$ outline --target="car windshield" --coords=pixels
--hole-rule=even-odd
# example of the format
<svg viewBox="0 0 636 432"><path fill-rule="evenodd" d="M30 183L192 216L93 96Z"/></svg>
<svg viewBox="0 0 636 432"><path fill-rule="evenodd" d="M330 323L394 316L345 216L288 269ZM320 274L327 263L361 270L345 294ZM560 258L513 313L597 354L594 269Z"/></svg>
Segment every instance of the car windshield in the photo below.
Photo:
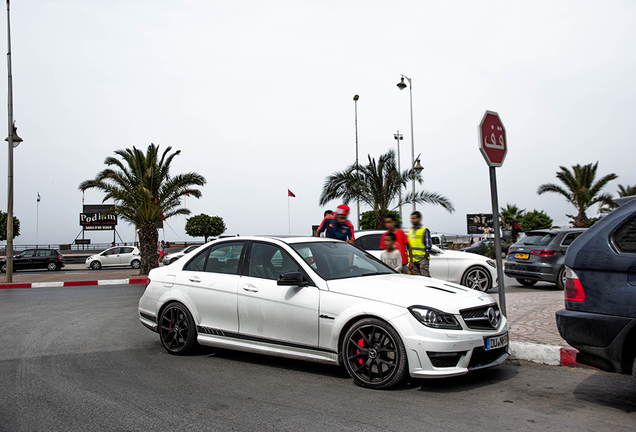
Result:
<svg viewBox="0 0 636 432"><path fill-rule="evenodd" d="M382 274L391 274L396 272L361 249L348 243L340 242L308 242L306 243L299 243L290 245L320 277L326 280L331 280L373 275Z"/></svg>
<svg viewBox="0 0 636 432"><path fill-rule="evenodd" d="M551 240L555 237L555 234L539 232L534 233L532 232L526 232L526 235L515 244L515 246L522 246L526 245L539 246L544 246L549 244Z"/></svg>

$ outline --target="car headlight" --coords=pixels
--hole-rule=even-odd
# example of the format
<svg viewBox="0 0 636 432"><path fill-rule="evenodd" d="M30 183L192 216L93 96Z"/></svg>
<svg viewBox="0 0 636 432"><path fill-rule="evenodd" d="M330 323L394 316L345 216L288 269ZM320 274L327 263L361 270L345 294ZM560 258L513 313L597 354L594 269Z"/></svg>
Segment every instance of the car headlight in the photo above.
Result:
<svg viewBox="0 0 636 432"><path fill-rule="evenodd" d="M424 306L410 306L408 309L415 318L425 326L438 329L451 330L462 330L461 326L452 314L448 314L435 309Z"/></svg>
<svg viewBox="0 0 636 432"><path fill-rule="evenodd" d="M492 260L487 260L486 263L491 266L491 267L496 268L496 263Z"/></svg>
<svg viewBox="0 0 636 432"><path fill-rule="evenodd" d="M93 258L94 257L90 256L86 259L86 262L88 262L92 260Z"/></svg>

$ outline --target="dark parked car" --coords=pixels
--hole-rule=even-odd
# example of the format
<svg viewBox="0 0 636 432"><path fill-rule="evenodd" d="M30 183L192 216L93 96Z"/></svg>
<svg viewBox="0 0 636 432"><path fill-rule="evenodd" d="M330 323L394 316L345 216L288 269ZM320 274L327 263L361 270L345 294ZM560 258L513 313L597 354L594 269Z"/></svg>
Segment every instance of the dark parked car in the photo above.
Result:
<svg viewBox="0 0 636 432"><path fill-rule="evenodd" d="M556 312L557 325L561 335L570 345L579 350L577 357L578 362L613 372L632 374L636 381L636 199L631 199L595 224L572 244L566 256L567 276L565 287L565 309Z"/></svg>
<svg viewBox="0 0 636 432"><path fill-rule="evenodd" d="M13 256L13 270L34 269L47 269L51 271L60 270L65 264L64 259L58 250L54 249L28 249ZM4 273L7 267L5 257L0 260L0 271Z"/></svg>
<svg viewBox="0 0 636 432"><path fill-rule="evenodd" d="M460 249L458 250L460 251L473 253L481 255L486 255L488 249L492 248L494 251L494 246L495 244L494 239L485 239L476 242L468 247ZM508 252L508 245L505 241L501 240L501 245L502 255L506 255Z"/></svg>
<svg viewBox="0 0 636 432"><path fill-rule="evenodd" d="M579 228L565 228L563 229L535 230L526 232L524 237L510 247L504 267L504 272L506 276L514 278L521 284L525 286L532 286L539 281L556 283L559 289L563 289L565 281L565 255L571 243L586 230Z"/></svg>

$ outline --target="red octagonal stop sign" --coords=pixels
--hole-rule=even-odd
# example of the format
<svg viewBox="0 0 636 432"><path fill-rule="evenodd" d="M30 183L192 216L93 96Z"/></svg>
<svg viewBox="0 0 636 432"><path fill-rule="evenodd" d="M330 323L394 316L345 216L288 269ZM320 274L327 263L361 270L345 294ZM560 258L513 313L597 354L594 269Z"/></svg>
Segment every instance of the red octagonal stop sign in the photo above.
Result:
<svg viewBox="0 0 636 432"><path fill-rule="evenodd" d="M489 167L501 167L505 158L507 151L506 131L499 117L498 113L490 111L486 111L479 126L479 148Z"/></svg>

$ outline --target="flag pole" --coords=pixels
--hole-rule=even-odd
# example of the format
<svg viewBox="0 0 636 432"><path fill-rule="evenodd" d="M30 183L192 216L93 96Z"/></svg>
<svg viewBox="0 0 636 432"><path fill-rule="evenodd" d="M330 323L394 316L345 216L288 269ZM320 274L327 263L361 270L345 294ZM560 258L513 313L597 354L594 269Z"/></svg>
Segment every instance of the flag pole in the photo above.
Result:
<svg viewBox="0 0 636 432"><path fill-rule="evenodd" d="M38 247L38 243L39 245L38 238L39 218L39 209L40 195L38 191L37 195L36 214L36 250Z"/></svg>
<svg viewBox="0 0 636 432"><path fill-rule="evenodd" d="M288 192L288 223L289 233L291 236L291 227L290 210L290 201L289 190Z"/></svg>

